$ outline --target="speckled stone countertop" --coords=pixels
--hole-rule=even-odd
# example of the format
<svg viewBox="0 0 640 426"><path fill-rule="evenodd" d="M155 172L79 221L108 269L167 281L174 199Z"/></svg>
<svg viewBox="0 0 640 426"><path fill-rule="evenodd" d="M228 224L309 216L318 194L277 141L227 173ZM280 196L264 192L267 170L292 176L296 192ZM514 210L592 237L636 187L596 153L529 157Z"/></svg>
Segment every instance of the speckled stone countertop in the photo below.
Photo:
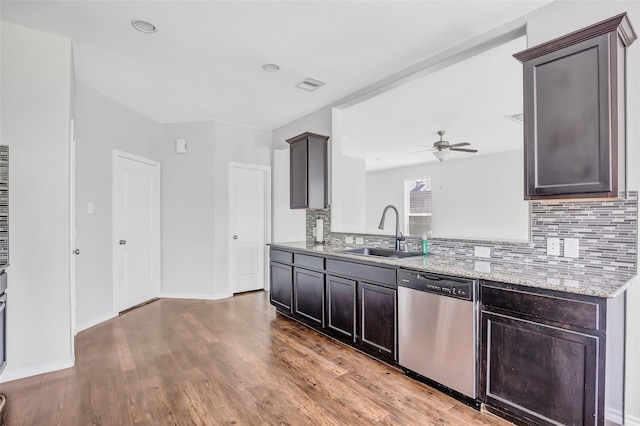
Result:
<svg viewBox="0 0 640 426"><path fill-rule="evenodd" d="M621 294L630 286L640 282L640 278L626 273L589 268L549 264L545 265L523 262L518 263L472 257L463 257L437 254L399 259L395 259L346 253L342 250L358 247L351 245L337 245L331 244L319 245L303 242L270 243L273 248L287 249L388 265L416 270L477 279L489 280L506 283L606 298L613 298Z"/></svg>

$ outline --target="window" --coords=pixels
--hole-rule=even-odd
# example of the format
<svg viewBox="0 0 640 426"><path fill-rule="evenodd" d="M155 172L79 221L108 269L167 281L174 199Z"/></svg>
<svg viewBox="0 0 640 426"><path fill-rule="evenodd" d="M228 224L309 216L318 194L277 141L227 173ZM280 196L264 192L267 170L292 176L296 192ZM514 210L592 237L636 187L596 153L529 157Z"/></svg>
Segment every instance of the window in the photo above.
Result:
<svg viewBox="0 0 640 426"><path fill-rule="evenodd" d="M405 235L420 236L430 233L431 229L432 203L432 181L430 177L405 181Z"/></svg>

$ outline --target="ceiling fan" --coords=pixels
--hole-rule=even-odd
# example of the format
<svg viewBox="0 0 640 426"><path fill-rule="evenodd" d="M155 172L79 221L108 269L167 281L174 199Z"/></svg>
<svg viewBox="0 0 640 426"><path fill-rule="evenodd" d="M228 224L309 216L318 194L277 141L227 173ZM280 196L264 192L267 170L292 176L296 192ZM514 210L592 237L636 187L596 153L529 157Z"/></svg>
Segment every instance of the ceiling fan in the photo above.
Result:
<svg viewBox="0 0 640 426"><path fill-rule="evenodd" d="M409 154L413 154L428 151L434 151L434 154L438 160L443 161L448 155L452 151L456 151L474 153L478 152L478 149L460 148L471 144L467 142L452 144L442 139L446 132L443 130L441 130L436 133L441 137L439 141L434 142L433 147L429 147L424 145L418 145L429 149L413 152Z"/></svg>

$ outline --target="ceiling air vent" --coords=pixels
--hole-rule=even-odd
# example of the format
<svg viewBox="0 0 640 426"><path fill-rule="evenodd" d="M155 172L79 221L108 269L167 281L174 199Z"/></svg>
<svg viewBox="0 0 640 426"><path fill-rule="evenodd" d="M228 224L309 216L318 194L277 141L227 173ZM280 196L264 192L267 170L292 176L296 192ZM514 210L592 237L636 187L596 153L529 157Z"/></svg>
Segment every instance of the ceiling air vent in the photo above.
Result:
<svg viewBox="0 0 640 426"><path fill-rule="evenodd" d="M296 87L309 91L313 91L326 84L326 83L315 79L309 78L307 78L302 82L296 85Z"/></svg>
<svg viewBox="0 0 640 426"><path fill-rule="evenodd" d="M519 124L523 124L523 113L518 113L510 115L505 115L505 117L518 123Z"/></svg>

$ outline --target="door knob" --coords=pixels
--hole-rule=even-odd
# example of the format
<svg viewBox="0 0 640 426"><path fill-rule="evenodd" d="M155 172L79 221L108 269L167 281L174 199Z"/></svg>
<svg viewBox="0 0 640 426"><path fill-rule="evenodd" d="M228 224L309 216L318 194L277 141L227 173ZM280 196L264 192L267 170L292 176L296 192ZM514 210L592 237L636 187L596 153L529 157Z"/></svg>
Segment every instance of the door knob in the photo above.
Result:
<svg viewBox="0 0 640 426"><path fill-rule="evenodd" d="M238 239L238 236L237 235L233 235L233 239L236 240Z"/></svg>
<svg viewBox="0 0 640 426"><path fill-rule="evenodd" d="M73 249L73 254L78 255L80 254L80 250L79 249L75 249L74 251Z"/></svg>
<svg viewBox="0 0 640 426"><path fill-rule="evenodd" d="M119 240L119 244L122 245L126 244L126 240Z"/></svg>

